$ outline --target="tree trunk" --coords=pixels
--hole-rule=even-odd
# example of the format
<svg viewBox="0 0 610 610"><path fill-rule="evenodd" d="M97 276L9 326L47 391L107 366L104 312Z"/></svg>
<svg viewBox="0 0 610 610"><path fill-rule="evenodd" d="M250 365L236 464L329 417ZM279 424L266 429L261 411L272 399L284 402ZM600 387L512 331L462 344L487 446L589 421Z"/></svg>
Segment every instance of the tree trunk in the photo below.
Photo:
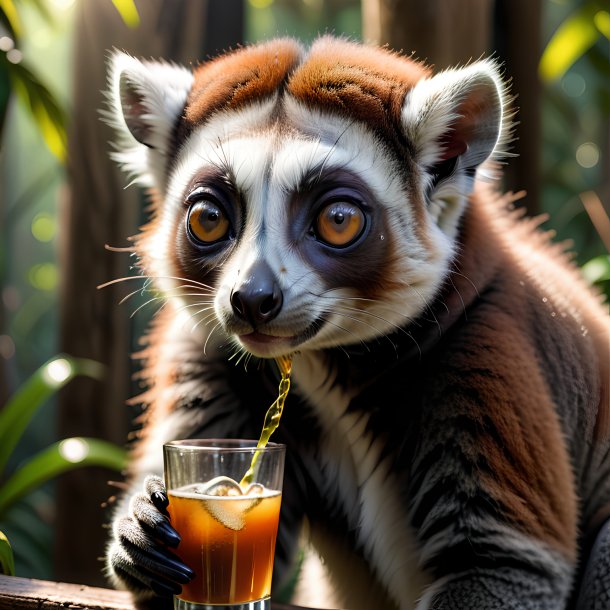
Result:
<svg viewBox="0 0 610 610"><path fill-rule="evenodd" d="M8 241L7 236L7 230L5 226L4 199L4 192L0 189L0 237L4 245L2 251L0 251L0 409L5 405L11 393L11 389L9 385L8 360L13 356L9 352L8 343L11 339L3 334L6 332L6 316L4 299L5 299L4 291L6 278L6 271L8 254L6 245Z"/></svg>
<svg viewBox="0 0 610 610"><path fill-rule="evenodd" d="M108 370L102 383L86 379L74 380L60 395L59 436L88 435L106 439L123 446L126 442L131 417L124 403L132 394L130 381L133 371L129 356L132 349L129 304L119 306L120 299L137 286L118 285L97 291L98 284L128 275L132 260L127 253L106 252L104 245L125 246L141 220L142 197L136 188L124 189L127 181L108 159L113 133L99 118L99 109L105 106L103 91L106 87L106 55L114 46L136 56L159 57L183 63L197 62L204 56L207 14L216 7L216 2L193 2L188 0L141 0L137 2L141 22L136 29L128 29L111 2L80 2L77 15L74 60L74 88L72 122L69 132L69 156L68 167L70 194L62 213L62 270L60 347L70 355L91 358L105 364ZM102 529L109 515L100 505L112 494L106 480L119 477L117 473L88 469L65 475L58 483L55 577L67 581L92 584L103 584L101 558L107 533ZM243 11L239 0L215 1L233 7L231 22L223 29L217 23L214 41L223 47L240 42L243 29Z"/></svg>
<svg viewBox="0 0 610 610"><path fill-rule="evenodd" d="M542 168L541 84L538 74L538 67L542 50L541 32L542 22L542 4L540 0L496 0L496 49L500 60L504 62L507 77L512 78L511 93L516 96L514 104L518 109L514 134L515 139L511 149L520 156L510 160L506 167L504 182L507 189L516 191L523 190L527 191L527 197L522 201L530 214L540 213L541 184L540 180Z"/></svg>
<svg viewBox="0 0 610 610"><path fill-rule="evenodd" d="M504 63L506 78L512 79L511 91L518 96L515 103L519 110L516 120L515 140L511 152L518 153L519 157L509 159L505 168L504 187L513 191L528 190L528 197L523 201L531 213L539 210L541 153L540 86L537 70L541 51L541 0L405 0L363 0L363 36L366 41L378 44L387 44L393 49L411 53L440 69L465 63L483 56L494 57Z"/></svg>
<svg viewBox="0 0 610 610"><path fill-rule="evenodd" d="M489 51L492 33L493 13L493 0L396 0L363 0L363 37L366 42L377 44L387 44L391 48L408 54L413 53L415 57L433 65L438 69L465 63L478 58Z"/></svg>

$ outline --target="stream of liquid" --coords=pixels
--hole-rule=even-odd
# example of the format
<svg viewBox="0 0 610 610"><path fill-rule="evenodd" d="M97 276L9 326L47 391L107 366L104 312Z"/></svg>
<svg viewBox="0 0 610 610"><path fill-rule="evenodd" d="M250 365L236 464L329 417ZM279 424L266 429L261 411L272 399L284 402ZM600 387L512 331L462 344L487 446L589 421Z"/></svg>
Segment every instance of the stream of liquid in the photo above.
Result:
<svg viewBox="0 0 610 610"><path fill-rule="evenodd" d="M267 444L272 434L279 425L284 406L285 401L290 389L290 377L292 366L292 355L277 358L276 362L279 368L281 374L281 378L278 391L278 397L269 408L265 416L263 427L259 440L257 444L257 449L264 448ZM253 480L256 465L261 451L256 451L252 458L250 466L240 482L242 488L247 487Z"/></svg>

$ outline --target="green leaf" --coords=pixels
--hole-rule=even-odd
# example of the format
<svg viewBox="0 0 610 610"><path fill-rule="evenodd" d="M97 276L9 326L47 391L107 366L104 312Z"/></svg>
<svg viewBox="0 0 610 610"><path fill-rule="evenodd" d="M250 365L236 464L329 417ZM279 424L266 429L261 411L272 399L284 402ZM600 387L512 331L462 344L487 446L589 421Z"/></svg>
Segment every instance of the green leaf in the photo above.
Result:
<svg viewBox="0 0 610 610"><path fill-rule="evenodd" d="M0 145L2 142L2 136L6 118L8 110L11 92L11 84L9 76L6 70L3 70L0 65Z"/></svg>
<svg viewBox="0 0 610 610"><path fill-rule="evenodd" d="M14 551L15 567L15 574L32 575L45 580L52 580L54 575L52 565L53 532L52 531L54 500L53 485L40 487L27 495L14 505L7 512L0 520L0 528L8 538Z"/></svg>
<svg viewBox="0 0 610 610"><path fill-rule="evenodd" d="M608 255L601 255L594 258L585 263L582 267L582 272L586 279L592 284L599 283L610 279L610 254Z"/></svg>
<svg viewBox="0 0 610 610"><path fill-rule="evenodd" d="M23 33L23 26L20 17L13 0L0 0L0 15L2 15L1 21L6 24L10 32L17 38L21 37Z"/></svg>
<svg viewBox="0 0 610 610"><path fill-rule="evenodd" d="M112 0L115 7L121 16L126 25L131 28L135 28L139 26L140 22L139 14L134 0Z"/></svg>
<svg viewBox="0 0 610 610"><path fill-rule="evenodd" d="M40 15L48 24L52 26L56 24L54 16L52 12L49 8L47 0L20 0L23 2L27 2L33 6L37 10Z"/></svg>
<svg viewBox="0 0 610 610"><path fill-rule="evenodd" d="M15 64L8 61L5 54L0 53L0 70L6 70L10 77L13 89L21 102L31 114L34 119L47 146L56 157L61 161L65 160L67 142L66 125L67 121L65 113L49 90L30 69L25 66L23 62Z"/></svg>
<svg viewBox="0 0 610 610"><path fill-rule="evenodd" d="M0 515L4 514L7 509L29 492L58 475L83 466L99 466L121 471L127 466L127 451L108 442L93 438L73 437L55 443L31 458L16 471L0 488Z"/></svg>
<svg viewBox="0 0 610 610"><path fill-rule="evenodd" d="M103 366L91 360L70 358L61 356L49 361L37 370L21 387L11 398L0 413L0 474L3 471L9 458L28 424L39 407L55 392L77 375L84 375L95 378L101 378L103 374Z"/></svg>
<svg viewBox="0 0 610 610"><path fill-rule="evenodd" d="M605 36L606 38L610 40L610 13L605 10L599 10L594 16L594 23L599 32Z"/></svg>
<svg viewBox="0 0 610 610"><path fill-rule="evenodd" d="M48 6L46 0L22 0L16 4L14 0L0 0L0 24L4 26L10 37L17 41L25 35L23 24L16 7L20 4L24 4L27 2L34 7L45 21L52 26L56 25L56 22L51 11Z"/></svg>
<svg viewBox="0 0 610 610"><path fill-rule="evenodd" d="M0 530L0 573L10 576L15 576L14 558L12 548L7 538L4 533Z"/></svg>
<svg viewBox="0 0 610 610"><path fill-rule="evenodd" d="M575 11L562 23L554 34L544 50L539 66L539 73L544 82L550 82L561 78L569 68L593 46L600 36L600 32L595 23L595 17L599 10L597 3L587 3Z"/></svg>

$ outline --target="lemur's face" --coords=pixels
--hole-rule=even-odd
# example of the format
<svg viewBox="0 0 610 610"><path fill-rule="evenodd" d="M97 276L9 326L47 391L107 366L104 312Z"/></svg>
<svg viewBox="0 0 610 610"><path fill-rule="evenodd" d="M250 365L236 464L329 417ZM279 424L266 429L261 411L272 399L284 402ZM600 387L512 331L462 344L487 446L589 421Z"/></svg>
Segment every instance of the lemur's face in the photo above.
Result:
<svg viewBox="0 0 610 610"><path fill-rule="evenodd" d="M292 41L276 41L241 51L203 66L194 73L165 65L141 63L121 54L114 57L112 82L115 120L124 135L117 157L140 180L159 192L155 217L138 240L145 273L157 278L158 287L177 300L206 340L211 331L222 331L248 352L267 358L301 350L359 343L404 327L422 313L445 279L454 249L458 222L478 165L492 154L500 137L502 108L500 82L491 64L481 63L433 77L421 65L381 51L323 38L306 54Z"/></svg>
<svg viewBox="0 0 610 610"><path fill-rule="evenodd" d="M283 103L282 120L277 120L277 100L244 111L228 125L222 116L200 128L191 137L171 177L161 224L170 227L171 254L162 273L201 281L214 286L214 313L224 332L257 356L274 356L300 349L353 343L400 327L421 308L421 299L429 298L443 253L427 250L419 244L427 235L418 235L419 227L411 208L403 204L407 195L389 158L368 131L346 120L316 116L294 102ZM407 242L416 246L400 252Z"/></svg>

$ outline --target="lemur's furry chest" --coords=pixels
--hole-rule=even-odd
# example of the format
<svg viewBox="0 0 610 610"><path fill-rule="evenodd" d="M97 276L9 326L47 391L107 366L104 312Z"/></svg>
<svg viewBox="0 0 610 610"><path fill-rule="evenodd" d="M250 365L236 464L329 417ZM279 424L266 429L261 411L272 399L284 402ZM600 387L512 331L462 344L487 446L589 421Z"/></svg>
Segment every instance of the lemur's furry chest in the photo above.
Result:
<svg viewBox="0 0 610 610"><path fill-rule="evenodd" d="M388 408L386 419L387 430L381 430L371 421L372 413L385 410L384 400L392 398L384 394L384 378L391 386L391 376L382 376L382 387L369 389L367 395L378 404L369 404L370 409L355 406L362 388L347 388L338 379L337 370L328 370L328 360L313 355L299 360L293 372L299 393L305 397L318 421L320 434L314 451L320 472L319 495L326 506L317 511L310 524L313 542L328 564L338 587L349 597L358 598L367 592L380 595L370 578L371 574L393 600L416 600L421 595L427 579L419 565L419 554L413 530L408 517L408 452L401 448L391 431L398 423ZM359 570L354 563L354 550L367 566L368 574L358 587L354 581ZM409 435L403 429L399 440L406 441Z"/></svg>

